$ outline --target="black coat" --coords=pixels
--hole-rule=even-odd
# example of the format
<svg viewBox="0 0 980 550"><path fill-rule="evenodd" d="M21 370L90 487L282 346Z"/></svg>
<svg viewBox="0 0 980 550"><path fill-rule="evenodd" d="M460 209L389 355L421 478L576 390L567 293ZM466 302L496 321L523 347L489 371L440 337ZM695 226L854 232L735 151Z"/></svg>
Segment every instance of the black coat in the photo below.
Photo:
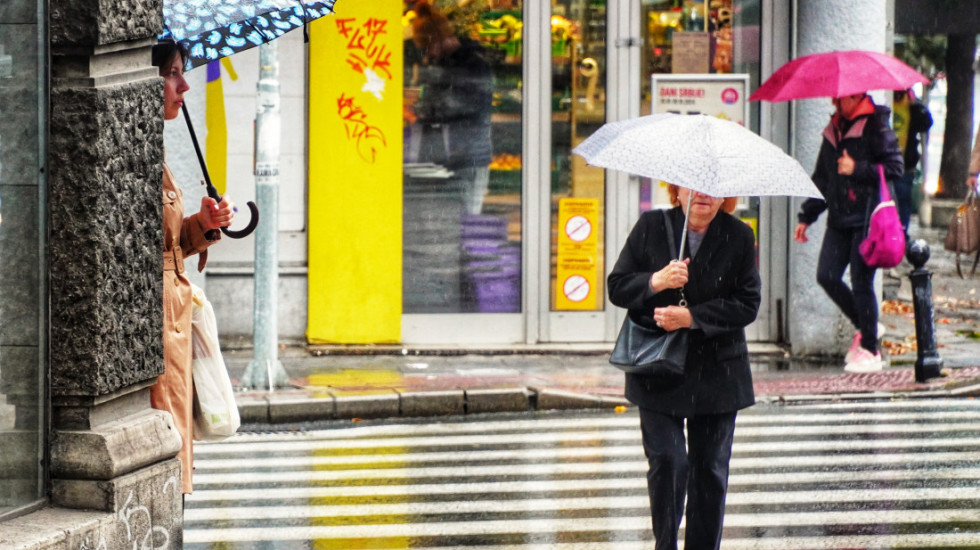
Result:
<svg viewBox="0 0 980 550"><path fill-rule="evenodd" d="M626 374L626 398L636 405L675 416L731 412L750 406L755 402L744 328L755 320L761 301L761 284L756 263L755 240L751 228L733 216L720 211L710 224L696 257L689 263L689 280L684 290L691 314L698 328L691 330L684 381L672 384L642 375ZM655 210L644 213L634 227L607 281L611 303L626 308L633 321L654 329L653 308L678 304L679 291L670 289L655 294L649 286L650 275L666 266L672 257L667 245L664 223L665 215L674 228L675 239L679 242L684 220L683 213L679 207L667 211Z"/></svg>
<svg viewBox="0 0 980 550"><path fill-rule="evenodd" d="M852 121L847 121L839 128L833 120L824 130L822 143L812 178L825 199L808 199L803 203L801 212L798 216L799 222L813 224L824 210L828 210L828 226L838 228L866 227L868 218L879 201L879 178L876 165L882 164L888 184L893 184L904 172L904 164L897 138L888 123L890 110L886 107L876 106L873 113L858 116ZM838 160L845 148L856 163L852 175L838 175Z"/></svg>
<svg viewBox="0 0 980 550"><path fill-rule="evenodd" d="M422 75L423 93L414 107L420 121L427 125L439 124L448 126L447 143L442 143L442 135L437 136L438 145L446 147L445 158L431 158L426 160L443 163L450 168L487 167L492 159L491 123L493 87L493 77L491 67L483 56L483 49L479 44L465 37L460 37L460 47L424 69Z"/></svg>
<svg viewBox="0 0 980 550"><path fill-rule="evenodd" d="M920 134L928 131L934 123L931 114L925 106L920 101L910 101L908 106L909 114L906 143L904 154L905 171L908 172L915 169L921 157L921 153L919 149L920 138Z"/></svg>

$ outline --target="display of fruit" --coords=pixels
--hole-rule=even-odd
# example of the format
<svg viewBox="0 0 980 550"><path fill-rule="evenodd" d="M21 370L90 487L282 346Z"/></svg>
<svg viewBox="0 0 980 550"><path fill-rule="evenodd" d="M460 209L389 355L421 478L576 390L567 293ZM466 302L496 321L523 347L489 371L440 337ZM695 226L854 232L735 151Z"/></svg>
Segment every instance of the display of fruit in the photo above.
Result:
<svg viewBox="0 0 980 550"><path fill-rule="evenodd" d="M502 153L493 157L489 166L490 170L520 170L522 166L522 162L521 155L518 154Z"/></svg>

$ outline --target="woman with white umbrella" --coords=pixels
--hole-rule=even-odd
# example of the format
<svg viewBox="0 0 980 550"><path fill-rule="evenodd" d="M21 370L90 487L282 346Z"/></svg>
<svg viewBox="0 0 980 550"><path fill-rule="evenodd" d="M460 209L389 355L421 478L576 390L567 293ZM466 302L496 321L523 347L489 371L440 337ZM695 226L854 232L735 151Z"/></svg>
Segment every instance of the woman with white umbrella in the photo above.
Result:
<svg viewBox="0 0 980 550"><path fill-rule="evenodd" d="M626 374L626 399L639 406L643 446L650 466L647 477L656 550L675 550L686 497L685 549L716 549L720 547L730 458L737 411L755 403L744 328L755 320L761 301L761 284L756 265L755 240L751 227L729 214L734 208L736 199L722 199L670 185L670 193L675 209L644 212L634 227L607 281L611 303L626 308L633 323L666 331L690 329L683 379L673 382L639 374ZM686 227L689 237L681 261L671 261L677 251L668 246L667 230L679 235ZM688 307L677 306L681 288Z"/></svg>
<svg viewBox="0 0 980 550"><path fill-rule="evenodd" d="M736 204L735 195L782 195L821 196L803 168L779 148L739 124L706 116L659 114L606 124L574 150L590 164L675 183L667 187L675 209L644 212L633 228L607 281L611 303L627 309L631 322L659 333L688 330L687 351L680 379L626 373L626 397L640 408L642 438L649 465L647 477L656 550L675 550L686 503L685 549L707 550L720 548L730 458L737 411L755 403L744 328L755 320L761 301L761 283L756 263L755 237L751 228L731 214ZM679 249L669 245L673 235L681 235Z"/></svg>

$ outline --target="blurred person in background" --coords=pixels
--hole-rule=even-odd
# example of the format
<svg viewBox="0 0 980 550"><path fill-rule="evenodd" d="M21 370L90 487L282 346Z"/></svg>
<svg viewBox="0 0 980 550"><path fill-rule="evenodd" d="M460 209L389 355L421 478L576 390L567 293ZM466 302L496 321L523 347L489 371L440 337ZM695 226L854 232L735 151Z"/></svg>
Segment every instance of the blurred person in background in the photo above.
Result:
<svg viewBox="0 0 980 550"><path fill-rule="evenodd" d="M920 149L921 134L927 132L933 124L932 116L926 107L915 96L911 89L906 91L895 91L893 95L893 127L904 159L904 174L895 180L895 200L900 220L906 235L906 242L910 242L908 238L908 229L913 208L913 184L919 173L918 165L922 155Z"/></svg>
<svg viewBox="0 0 980 550"><path fill-rule="evenodd" d="M421 94L412 107L419 123L423 125L428 146L422 145L419 161L430 161L445 164L462 184L465 211L470 214L480 214L489 185L489 166L492 159L491 126L493 83L492 72L480 45L466 36L458 36L447 18L428 2L420 1L414 3L415 18L412 23L412 39L423 55L424 65L420 76Z"/></svg>

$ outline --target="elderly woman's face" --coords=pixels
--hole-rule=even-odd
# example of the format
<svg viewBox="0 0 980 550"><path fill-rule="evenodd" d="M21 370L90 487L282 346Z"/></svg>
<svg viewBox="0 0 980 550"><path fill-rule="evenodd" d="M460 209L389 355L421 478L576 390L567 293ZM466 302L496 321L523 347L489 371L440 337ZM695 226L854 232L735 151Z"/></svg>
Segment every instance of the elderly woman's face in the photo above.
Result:
<svg viewBox="0 0 980 550"><path fill-rule="evenodd" d="M716 198L696 191L692 191L683 187L678 187L678 199L685 214L692 218L697 218L703 221L709 221L713 219L724 202L725 198ZM689 198L691 202L690 207L688 207Z"/></svg>
<svg viewBox="0 0 980 550"><path fill-rule="evenodd" d="M189 90L189 86L184 77L183 60L179 53L175 53L168 63L161 68L161 75L164 79L164 114L165 120L170 120L174 119L179 115L183 101L183 94Z"/></svg>

